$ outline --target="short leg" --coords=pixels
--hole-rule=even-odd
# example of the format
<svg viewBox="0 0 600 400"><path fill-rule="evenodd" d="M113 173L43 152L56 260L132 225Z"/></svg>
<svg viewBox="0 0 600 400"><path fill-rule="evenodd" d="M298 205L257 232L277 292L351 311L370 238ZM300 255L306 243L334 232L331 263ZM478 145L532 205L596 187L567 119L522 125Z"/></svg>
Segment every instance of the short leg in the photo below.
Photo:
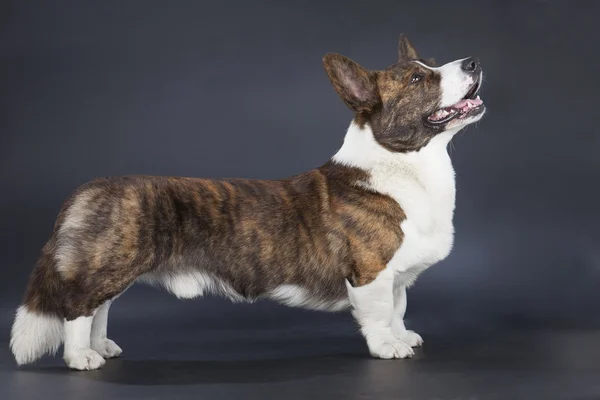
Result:
<svg viewBox="0 0 600 400"><path fill-rule="evenodd" d="M107 338L107 330L108 314L112 301L108 301L99 307L94 316L91 331L91 348L105 358L112 358L117 357L122 353L122 349L113 341Z"/></svg>
<svg viewBox="0 0 600 400"><path fill-rule="evenodd" d="M68 366L74 369L85 370L96 370L105 364L105 358L114 357L121 353L121 349L113 342L106 337L108 313L111 302L130 286L134 276L126 265L112 268L107 267L105 271L96 273L103 276L103 280L93 279L79 281L79 285L71 287L71 292L65 294L65 343L64 358Z"/></svg>
<svg viewBox="0 0 600 400"><path fill-rule="evenodd" d="M404 318L407 305L407 301L406 286L402 280L396 277L393 290L394 302L394 309L392 321L392 331L395 337L401 340L411 347L418 347L423 344L423 340L420 335L411 330L407 330L404 323Z"/></svg>
<svg viewBox="0 0 600 400"><path fill-rule="evenodd" d="M64 360L70 368L81 370L92 370L97 369L105 364L104 358L97 352L91 349L91 333L92 323L94 316L81 316L71 320L65 320L64 327L65 338L64 345Z"/></svg>
<svg viewBox="0 0 600 400"><path fill-rule="evenodd" d="M392 333L391 326L394 309L393 284L393 272L384 269L372 282L362 286L353 287L347 281L347 287L353 315L361 327L361 331L365 338L370 352L372 356L386 359L411 357L414 353L410 346L397 338Z"/></svg>

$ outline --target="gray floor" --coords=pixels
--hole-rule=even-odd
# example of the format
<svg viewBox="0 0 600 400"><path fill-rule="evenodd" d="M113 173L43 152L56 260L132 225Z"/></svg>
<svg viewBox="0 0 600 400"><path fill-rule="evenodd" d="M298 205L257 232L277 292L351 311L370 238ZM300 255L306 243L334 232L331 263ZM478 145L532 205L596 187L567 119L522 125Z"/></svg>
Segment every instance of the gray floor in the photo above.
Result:
<svg viewBox="0 0 600 400"><path fill-rule="evenodd" d="M425 336L426 344L412 360L381 361L370 358L351 318L347 313L329 314L290 309L263 302L253 305L227 305L224 301L213 299L197 302L178 302L162 294L150 300L145 296L136 296L115 305L111 318L111 336L125 350L122 358L109 361L101 371L77 372L66 370L59 357L47 357L35 365L16 368L5 339L0 348L0 398L4 400L21 399L151 399L156 398L191 399L281 399L372 399L482 400L487 399L600 399L600 330L538 330L482 326L462 330L459 323L445 332L430 321L417 319L411 324ZM9 332L10 310L4 310L2 317L2 332Z"/></svg>

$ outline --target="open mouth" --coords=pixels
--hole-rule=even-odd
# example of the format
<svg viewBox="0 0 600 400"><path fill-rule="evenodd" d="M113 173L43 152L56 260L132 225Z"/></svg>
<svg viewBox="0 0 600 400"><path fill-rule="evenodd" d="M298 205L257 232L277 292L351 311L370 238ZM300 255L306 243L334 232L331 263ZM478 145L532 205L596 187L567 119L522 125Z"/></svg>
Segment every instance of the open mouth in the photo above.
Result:
<svg viewBox="0 0 600 400"><path fill-rule="evenodd" d="M459 101L451 106L439 109L427 117L428 122L434 125L443 125L455 119L462 119L479 114L483 109L483 103L478 94L481 86L479 78L469 90L465 96Z"/></svg>

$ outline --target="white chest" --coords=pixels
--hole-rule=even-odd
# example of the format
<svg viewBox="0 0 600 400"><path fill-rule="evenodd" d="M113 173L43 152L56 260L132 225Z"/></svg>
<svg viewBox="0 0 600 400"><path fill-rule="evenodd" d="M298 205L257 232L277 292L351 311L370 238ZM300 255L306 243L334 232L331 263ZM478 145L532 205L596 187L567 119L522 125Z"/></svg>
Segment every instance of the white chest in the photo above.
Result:
<svg viewBox="0 0 600 400"><path fill-rule="evenodd" d="M374 178L374 188L389 195L397 201L407 215L401 226L404 236L402 244L387 266L403 275L408 284L412 283L418 274L430 266L447 257L452 247L454 234L453 219L455 204L455 179L454 170L446 150L447 142L443 136L435 139L426 147L415 153L405 155L402 161L383 169L375 168L371 171Z"/></svg>
<svg viewBox="0 0 600 400"><path fill-rule="evenodd" d="M388 195L397 201L406 214L406 219L400 224L405 237L402 244L390 261L387 266L403 277L407 284L411 284L420 272L446 257L452 248L454 232L453 219L455 204L455 175L446 147L455 132L445 132L432 139L429 144L417 152L405 153L392 153L381 147L374 139L368 127L362 129L352 125L347 134L344 145L334 157L336 161L368 170L371 176L370 181L363 183L372 190Z"/></svg>

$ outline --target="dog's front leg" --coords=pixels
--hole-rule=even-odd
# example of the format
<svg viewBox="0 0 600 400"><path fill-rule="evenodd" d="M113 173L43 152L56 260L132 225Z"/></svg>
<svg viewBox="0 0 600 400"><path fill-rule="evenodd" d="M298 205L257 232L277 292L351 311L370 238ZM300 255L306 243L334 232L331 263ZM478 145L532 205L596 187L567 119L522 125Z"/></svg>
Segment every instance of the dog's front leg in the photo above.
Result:
<svg viewBox="0 0 600 400"><path fill-rule="evenodd" d="M394 308L392 322L392 331L395 337L401 340L412 347L417 347L423 345L423 339L416 332L406 329L404 322L404 318L407 305L406 283L401 276L397 275L394 281L393 291L394 301Z"/></svg>
<svg viewBox="0 0 600 400"><path fill-rule="evenodd" d="M378 358L390 359L411 357L414 353L411 347L403 341L395 337L391 328L394 312L394 273L389 270L384 270L374 280L367 284L354 287L347 281L346 282L353 315L361 327L361 331L366 340L371 355Z"/></svg>

